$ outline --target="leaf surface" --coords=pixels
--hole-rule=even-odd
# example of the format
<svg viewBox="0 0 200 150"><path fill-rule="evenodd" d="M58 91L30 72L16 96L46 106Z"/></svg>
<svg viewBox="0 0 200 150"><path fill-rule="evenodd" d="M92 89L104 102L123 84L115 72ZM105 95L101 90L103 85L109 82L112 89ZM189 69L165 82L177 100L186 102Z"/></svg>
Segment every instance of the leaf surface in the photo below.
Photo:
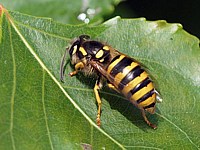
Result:
<svg viewBox="0 0 200 150"><path fill-rule="evenodd" d="M94 27L85 25L81 26L73 26L56 23L50 19L42 18L38 18L14 12L7 12L4 8L0 21L1 25L0 58L0 125L0 149L81 149L86 146L90 146L94 149L167 149L182 149L186 148L191 149L196 149L200 148L200 114L199 116L200 105L198 101L200 98L200 59L199 39L185 32L179 24L169 24L164 21L147 22L144 18L125 20L127 19L114 18L106 22L102 25ZM148 118L158 126L158 130L153 130L144 122L139 110L133 106L120 95L110 90L106 86L100 93L103 100L101 122L102 120L102 127L98 128L95 123L97 108L96 102L93 91L95 79L80 74L75 77L71 78L66 75L65 83L61 83L59 79L59 70L60 62L65 50L65 46L69 46L71 39L82 34L88 34L93 38L107 43L118 50L135 58L147 67L151 74L155 79L163 98L163 102L157 105L156 115L148 115ZM74 69L68 62L66 65L66 74Z"/></svg>

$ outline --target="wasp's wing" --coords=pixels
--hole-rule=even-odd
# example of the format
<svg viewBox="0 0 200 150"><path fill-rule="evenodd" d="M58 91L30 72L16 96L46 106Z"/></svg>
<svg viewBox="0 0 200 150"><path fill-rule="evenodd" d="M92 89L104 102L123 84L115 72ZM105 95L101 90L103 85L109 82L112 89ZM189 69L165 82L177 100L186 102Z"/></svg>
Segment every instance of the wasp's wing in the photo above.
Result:
<svg viewBox="0 0 200 150"><path fill-rule="evenodd" d="M120 83L121 79L115 77L115 78L111 75L108 73L107 72L102 66L99 62L94 61L90 61L89 64L93 66L96 70L102 74L110 83L114 85L113 82ZM133 105L134 104L136 107L140 108L137 103L136 101L131 101ZM118 90L117 91L121 92L117 89L117 88L118 87L114 87Z"/></svg>

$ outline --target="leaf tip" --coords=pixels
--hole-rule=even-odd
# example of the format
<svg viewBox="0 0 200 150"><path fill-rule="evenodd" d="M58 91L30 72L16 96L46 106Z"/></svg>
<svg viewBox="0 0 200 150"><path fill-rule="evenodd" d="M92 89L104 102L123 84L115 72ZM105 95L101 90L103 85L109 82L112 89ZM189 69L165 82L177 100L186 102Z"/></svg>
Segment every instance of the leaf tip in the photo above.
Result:
<svg viewBox="0 0 200 150"><path fill-rule="evenodd" d="M119 16L117 16L103 23L106 25L114 25L118 23L118 21L122 18Z"/></svg>
<svg viewBox="0 0 200 150"><path fill-rule="evenodd" d="M173 33L181 29L183 29L183 26L180 24L172 24L171 28L171 32L173 32Z"/></svg>
<svg viewBox="0 0 200 150"><path fill-rule="evenodd" d="M167 23L165 20L157 20L159 21L154 21L150 23L151 27L153 28L157 28L165 26Z"/></svg>

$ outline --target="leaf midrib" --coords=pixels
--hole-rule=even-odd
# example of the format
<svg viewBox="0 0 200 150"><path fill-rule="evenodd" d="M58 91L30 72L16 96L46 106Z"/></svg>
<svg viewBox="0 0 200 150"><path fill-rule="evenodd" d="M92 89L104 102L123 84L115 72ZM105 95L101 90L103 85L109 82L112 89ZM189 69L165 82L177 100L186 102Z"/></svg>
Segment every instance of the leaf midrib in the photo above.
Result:
<svg viewBox="0 0 200 150"><path fill-rule="evenodd" d="M13 43L12 38L12 34L10 25L8 22L8 28L10 40L11 46L10 44L11 50L12 59L13 65L13 84L12 88L11 101L10 114L11 112L10 121L10 134L12 146L13 150L15 150L16 149L15 142L13 134L14 120L14 104L15 100L16 86L16 66L15 57Z"/></svg>
<svg viewBox="0 0 200 150"><path fill-rule="evenodd" d="M42 81L42 103L44 116L46 129L47 130L47 134L49 141L51 149L52 150L54 149L53 144L51 138L51 136L49 128L47 116L45 104L45 72L46 71L42 70L43 74Z"/></svg>

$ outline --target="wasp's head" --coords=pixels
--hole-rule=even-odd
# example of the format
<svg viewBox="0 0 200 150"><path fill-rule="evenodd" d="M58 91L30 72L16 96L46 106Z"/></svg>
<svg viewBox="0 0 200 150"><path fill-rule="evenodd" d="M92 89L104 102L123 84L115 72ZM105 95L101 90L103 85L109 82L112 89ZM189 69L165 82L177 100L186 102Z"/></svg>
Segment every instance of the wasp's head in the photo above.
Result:
<svg viewBox="0 0 200 150"><path fill-rule="evenodd" d="M73 55L76 54L76 53L79 49L82 44L86 41L90 39L90 36L86 35L83 35L79 36L79 38L75 38L77 39L73 40L71 47L69 48L69 52L71 59Z"/></svg>
<svg viewBox="0 0 200 150"><path fill-rule="evenodd" d="M71 60L71 63L74 64L78 63L83 57L87 55L86 51L83 49L82 49L81 45L85 42L90 39L90 36L86 35L82 35L80 36L74 40L73 41L71 47L69 48L68 49ZM82 54L82 56L79 55Z"/></svg>
<svg viewBox="0 0 200 150"><path fill-rule="evenodd" d="M86 35L81 35L71 43L71 47L67 48L67 52L68 52L70 56L71 64L75 66L75 71L77 68L86 74L93 74L95 69L91 66L91 62L95 62L101 64L103 65L101 66L105 66L109 63L110 57L110 47L98 41L92 40L90 40L90 36ZM65 61L66 53L65 54L61 63L61 79L63 79L64 61Z"/></svg>
<svg viewBox="0 0 200 150"><path fill-rule="evenodd" d="M73 65L78 63L79 61L80 63L80 59L77 55L77 51L79 51L80 47L84 41L88 41L86 40L90 39L90 36L86 35L81 35L81 36L73 41L71 47L66 49L66 51L61 62L60 69L60 78L62 82L64 78L64 70L66 55L68 51L71 59L71 62Z"/></svg>

